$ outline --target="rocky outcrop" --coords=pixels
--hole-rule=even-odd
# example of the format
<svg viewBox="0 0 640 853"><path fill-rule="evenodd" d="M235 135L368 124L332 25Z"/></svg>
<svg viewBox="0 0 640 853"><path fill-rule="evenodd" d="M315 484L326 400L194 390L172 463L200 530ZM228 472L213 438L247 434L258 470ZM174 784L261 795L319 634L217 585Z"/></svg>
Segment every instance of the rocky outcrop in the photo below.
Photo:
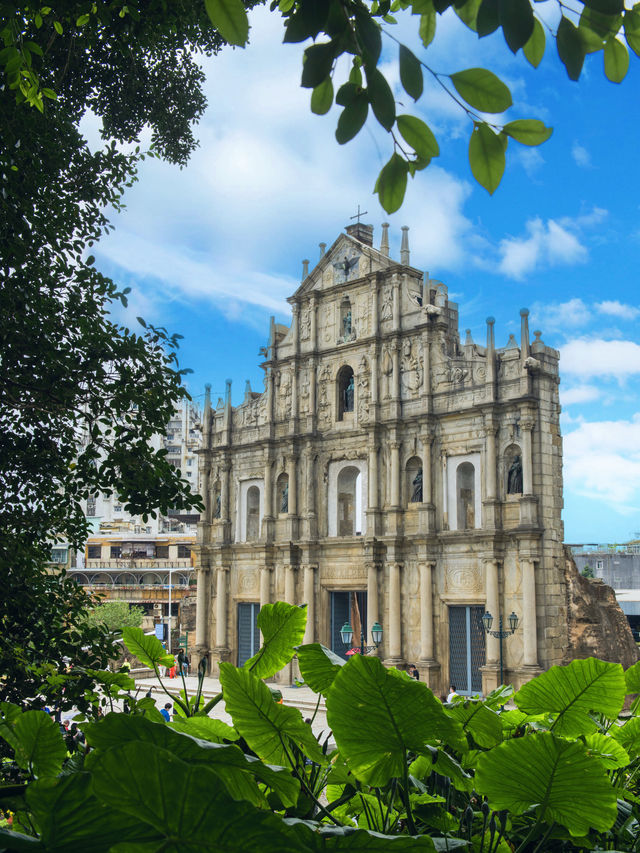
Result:
<svg viewBox="0 0 640 853"><path fill-rule="evenodd" d="M596 657L604 660L621 663L625 669L638 661L639 653L627 620L616 599L613 589L599 579L586 578L580 575L569 549L565 549L565 578L567 594L568 634L568 644L565 661L567 663L576 658Z"/></svg>

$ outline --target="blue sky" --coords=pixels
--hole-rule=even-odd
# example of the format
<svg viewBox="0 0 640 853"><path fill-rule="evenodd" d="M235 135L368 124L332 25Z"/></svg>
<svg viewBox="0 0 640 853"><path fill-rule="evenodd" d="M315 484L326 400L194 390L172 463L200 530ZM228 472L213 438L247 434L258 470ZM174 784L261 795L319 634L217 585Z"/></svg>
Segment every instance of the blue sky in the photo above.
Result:
<svg viewBox="0 0 640 853"><path fill-rule="evenodd" d="M225 377L233 380L233 404L241 403L246 379L261 390L258 348L266 342L270 314L288 322L287 298L299 284L303 259L318 260L318 242L331 244L361 204L379 240L381 222L391 222L391 255L399 257L400 226L410 226L411 263L446 283L460 307L460 327L484 343L486 316L495 315L498 346L519 330L519 308L531 308L531 329L541 329L543 341L561 350L565 496L565 539L569 542L621 542L640 531L640 301L636 284L640 247L636 162L640 121L637 103L640 63L632 54L630 73L620 86L604 79L602 53L587 58L580 84L570 82L551 45L537 71L510 53L500 33L480 41L449 12L438 19L438 36L427 52L416 42L417 18L403 20L392 30L436 70L447 73L475 66L491 67L511 88L515 105L505 119L540 118L555 129L550 141L536 149L509 143L506 176L492 198L473 181L466 158L471 122L442 91L427 84L422 99L414 107L399 86L395 47L388 41L385 70L405 113L413 111L428 122L439 140L442 155L410 184L403 209L387 218L371 191L378 171L392 153L390 139L371 119L357 138L341 148L333 138L339 107L322 118L309 113L309 91L299 88L302 45L283 45L280 16L260 7L251 13L251 44L244 50L230 48L206 63L209 108L198 129L201 146L183 171L151 159L143 164L139 182L128 192L126 212L112 218L117 230L100 244L97 256L100 269L131 288L130 309L120 319L133 325L137 314L183 335L181 365L194 369L188 385L197 399L210 381L214 398L223 393ZM554 21L555 2L536 3L536 10ZM90 118L85 125L88 136L96 138Z"/></svg>

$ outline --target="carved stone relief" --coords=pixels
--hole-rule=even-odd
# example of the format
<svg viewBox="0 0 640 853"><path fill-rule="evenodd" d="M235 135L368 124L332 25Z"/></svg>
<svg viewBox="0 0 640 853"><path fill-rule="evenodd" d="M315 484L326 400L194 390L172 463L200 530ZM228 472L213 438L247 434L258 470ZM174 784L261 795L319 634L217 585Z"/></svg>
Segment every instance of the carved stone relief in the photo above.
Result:
<svg viewBox="0 0 640 853"><path fill-rule="evenodd" d="M331 374L329 366L326 363L320 370L318 376L317 411L319 422L327 424L331 418L331 407L329 395L329 386Z"/></svg>
<svg viewBox="0 0 640 853"><path fill-rule="evenodd" d="M385 345L383 349L381 364L382 383L381 396L383 400L390 399L391 395L392 378L393 370L393 364L392 349L390 345Z"/></svg>
<svg viewBox="0 0 640 853"><path fill-rule="evenodd" d="M369 418L370 403L369 370L368 364L366 359L363 355L360 360L358 374L358 422L363 424L368 422Z"/></svg>
<svg viewBox="0 0 640 853"><path fill-rule="evenodd" d="M476 566L458 567L460 566L447 566L445 576L445 583L447 592L463 591L467 593L478 592L482 591L482 579Z"/></svg>
<svg viewBox="0 0 640 853"><path fill-rule="evenodd" d="M301 340L308 340L310 336L311 321L310 310L309 306L305 306L302 310L301 314L300 325L300 332Z"/></svg>
<svg viewBox="0 0 640 853"><path fill-rule="evenodd" d="M248 594L258 591L258 574L255 570L247 569L238 571L238 592L241 594Z"/></svg>
<svg viewBox="0 0 640 853"><path fill-rule="evenodd" d="M406 340L403 345L401 364L401 375L402 397L416 397L422 385L423 379L423 360L418 354L419 347L414 344L414 341Z"/></svg>
<svg viewBox="0 0 640 853"><path fill-rule="evenodd" d="M391 286L385 286L382 291L382 301L380 313L380 319L383 321L392 319L393 313L392 290Z"/></svg>
<svg viewBox="0 0 640 853"><path fill-rule="evenodd" d="M310 394L310 379L309 370L305 370L301 373L300 386L300 410L301 414L306 414L309 412Z"/></svg>
<svg viewBox="0 0 640 853"><path fill-rule="evenodd" d="M277 410L278 419L283 420L289 418L291 413L291 394L292 390L291 383L291 375L289 370L283 370L276 379L277 395Z"/></svg>

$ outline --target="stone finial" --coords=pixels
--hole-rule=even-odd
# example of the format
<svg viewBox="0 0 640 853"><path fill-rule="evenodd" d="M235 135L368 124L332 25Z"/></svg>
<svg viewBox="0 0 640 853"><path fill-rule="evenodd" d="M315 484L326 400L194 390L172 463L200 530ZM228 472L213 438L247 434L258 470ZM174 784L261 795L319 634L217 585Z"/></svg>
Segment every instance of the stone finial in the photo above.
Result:
<svg viewBox="0 0 640 853"><path fill-rule="evenodd" d="M306 259L302 261L303 270L302 275L302 280L306 279L308 275L309 271L309 261L310 260Z"/></svg>
<svg viewBox="0 0 640 853"><path fill-rule="evenodd" d="M402 226L401 255L401 264L409 266L410 262L410 256L408 234L409 230L409 226Z"/></svg>
<svg viewBox="0 0 640 853"><path fill-rule="evenodd" d="M472 338L471 331L470 329L466 329L465 332L465 346L471 345L475 344Z"/></svg>
<svg viewBox="0 0 640 853"><path fill-rule="evenodd" d="M509 336L508 343L507 341L506 348L509 349L518 349L518 344L514 334L512 332Z"/></svg>
<svg viewBox="0 0 640 853"><path fill-rule="evenodd" d="M249 401L251 399L252 391L251 384L249 379L247 379L245 383L245 391L244 398L245 402Z"/></svg>
<svg viewBox="0 0 640 853"><path fill-rule="evenodd" d="M528 322L529 310L525 308L520 309L521 323L521 353L524 360L529 356L530 350L530 344Z"/></svg>
<svg viewBox="0 0 640 853"><path fill-rule="evenodd" d="M320 258L321 260L324 256L326 251L326 245L328 245L324 242L320 242L319 244L320 252Z"/></svg>
<svg viewBox="0 0 640 853"><path fill-rule="evenodd" d="M231 399L231 393L232 379L225 379L225 405L230 405Z"/></svg>
<svg viewBox="0 0 640 853"><path fill-rule="evenodd" d="M389 223L382 223L382 231L380 247L380 253L388 257L389 255L389 238L388 234L389 228Z"/></svg>
<svg viewBox="0 0 640 853"><path fill-rule="evenodd" d="M206 383L205 386L205 406L210 405L211 393L211 387L212 387L210 383Z"/></svg>

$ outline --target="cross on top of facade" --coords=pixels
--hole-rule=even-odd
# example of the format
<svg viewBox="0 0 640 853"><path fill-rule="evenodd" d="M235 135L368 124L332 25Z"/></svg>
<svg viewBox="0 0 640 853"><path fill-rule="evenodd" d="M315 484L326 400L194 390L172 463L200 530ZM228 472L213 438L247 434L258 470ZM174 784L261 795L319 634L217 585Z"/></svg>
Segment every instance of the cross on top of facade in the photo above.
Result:
<svg viewBox="0 0 640 853"><path fill-rule="evenodd" d="M358 211L356 215L350 217L351 220L355 219L357 220L357 224L360 224L360 217L365 215L369 212L366 211L362 212L360 210L360 205L358 205Z"/></svg>

